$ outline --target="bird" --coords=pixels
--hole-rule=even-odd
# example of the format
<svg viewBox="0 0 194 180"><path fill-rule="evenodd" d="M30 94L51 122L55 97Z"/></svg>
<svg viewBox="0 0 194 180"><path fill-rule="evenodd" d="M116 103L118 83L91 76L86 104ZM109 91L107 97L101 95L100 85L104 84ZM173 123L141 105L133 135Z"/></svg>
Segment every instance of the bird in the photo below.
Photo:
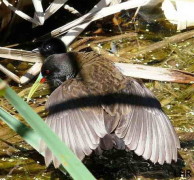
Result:
<svg viewBox="0 0 194 180"><path fill-rule="evenodd" d="M114 148L129 151L134 151L137 155L141 156L145 159L159 164L170 163L177 160L178 152L180 145L179 139L169 119L162 109L160 103L149 89L145 87L141 80L125 76L116 67L112 61L93 51L85 52L68 52L64 43L59 38L52 38L42 43L40 48L40 52L45 58L41 71L42 75L54 90L49 97L45 106L48 111L48 115L45 121L47 124L72 151L82 161L85 156L89 156L93 151L100 152ZM47 166L53 162L54 166L58 168L60 164L58 160L51 152L42 140L40 143L40 151L45 153L45 163Z"/></svg>

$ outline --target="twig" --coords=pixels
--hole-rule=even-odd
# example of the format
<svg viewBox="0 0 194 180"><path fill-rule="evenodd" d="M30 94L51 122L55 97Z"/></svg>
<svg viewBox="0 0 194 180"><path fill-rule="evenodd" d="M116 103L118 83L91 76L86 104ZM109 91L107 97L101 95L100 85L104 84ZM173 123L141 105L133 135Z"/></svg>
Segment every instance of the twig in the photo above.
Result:
<svg viewBox="0 0 194 180"><path fill-rule="evenodd" d="M47 19L52 15L60 8L64 5L65 2L66 4L67 0L54 0L46 10L45 13L44 17L46 21L46 19Z"/></svg>
<svg viewBox="0 0 194 180"><path fill-rule="evenodd" d="M102 39L96 40L92 42L93 44L102 43L109 41L122 40L120 39L129 38L137 37L138 35L138 34L133 32L129 32L127 33L118 35L104 38Z"/></svg>
<svg viewBox="0 0 194 180"><path fill-rule="evenodd" d="M14 13L15 13L24 19L35 24L40 25L40 22L32 18L26 14L16 8L10 3L6 0L2 0L4 3L10 10L14 11Z"/></svg>
<svg viewBox="0 0 194 180"><path fill-rule="evenodd" d="M159 42L157 42L146 47L139 50L138 52L129 54L128 58L133 58L137 56L143 55L151 52L165 47L169 45L171 43L177 43L183 41L184 41L193 37L194 37L194 30L192 30L192 31L180 33L173 36L167 38Z"/></svg>
<svg viewBox="0 0 194 180"><path fill-rule="evenodd" d="M38 62L34 64L27 72L27 73L20 78L20 83L23 84L27 83L28 82L32 79L38 74L39 74L40 71L42 66L42 65L43 64Z"/></svg>
<svg viewBox="0 0 194 180"><path fill-rule="evenodd" d="M123 63L115 63L115 66L126 76L134 77L136 78L149 79L154 80L171 82L182 83L194 83L194 74L178 70L164 68L147 66L144 65Z"/></svg>
<svg viewBox="0 0 194 180"><path fill-rule="evenodd" d="M77 16L80 17L83 15L74 8L66 4L65 6L64 4L64 9L68 10L68 11Z"/></svg>
<svg viewBox="0 0 194 180"><path fill-rule="evenodd" d="M91 41L95 40L96 39L102 39L105 37L103 36L91 36L89 37L83 37L80 39L73 42L69 47L71 51L80 51L80 50L85 48L88 47L88 43Z"/></svg>
<svg viewBox="0 0 194 180"><path fill-rule="evenodd" d="M43 58L39 53L36 53L29 51L22 50L9 48L1 47L0 48L0 56L1 58L5 58L17 60L29 62L42 62Z"/></svg>
<svg viewBox="0 0 194 180"><path fill-rule="evenodd" d="M135 22L135 20L138 14L141 7L140 5L136 10L134 16L133 16L131 21L134 22Z"/></svg>
<svg viewBox="0 0 194 180"><path fill-rule="evenodd" d="M102 48L96 46L95 44L91 43L90 46L92 49L93 50L99 54L103 55L103 57L104 57L111 60L111 61L116 62L126 62L126 64L129 60L125 58L116 56L113 54L108 52Z"/></svg>
<svg viewBox="0 0 194 180"><path fill-rule="evenodd" d="M88 47L90 42L90 45L92 45L100 43L105 43L103 42L118 40L126 38L128 39L129 38L137 37L137 33L129 32L124 34L112 36L111 37L103 36L99 36L83 37L82 39L78 40L70 45L70 48L74 51L79 51L83 49ZM93 45L92 47L94 47Z"/></svg>
<svg viewBox="0 0 194 180"><path fill-rule="evenodd" d="M35 16L41 26L42 25L44 24L44 14L42 4L42 0L32 0L35 10Z"/></svg>
<svg viewBox="0 0 194 180"><path fill-rule="evenodd" d="M0 71L7 75L9 77L13 80L18 83L20 83L20 78L16 75L10 71L0 64Z"/></svg>
<svg viewBox="0 0 194 180"><path fill-rule="evenodd" d="M68 47L76 37L93 21L90 21L79 25L78 25L75 27L69 30L67 34L66 35L61 37L61 39ZM93 9L89 11L89 14L98 11L104 7L108 6L110 4L111 0L102 0L97 4L95 5Z"/></svg>
<svg viewBox="0 0 194 180"><path fill-rule="evenodd" d="M15 12L14 13L18 15L22 18L28 21L33 23L35 26L42 25L43 25L45 20L47 19L53 14L62 6L64 5L64 3L68 0L56 0L53 2L51 4L47 9L45 13L44 15L44 13L42 5L42 0L32 0L35 9L35 13L34 18L33 18L29 16L23 12L14 7L13 5L6 0L2 0L7 7L11 10Z"/></svg>

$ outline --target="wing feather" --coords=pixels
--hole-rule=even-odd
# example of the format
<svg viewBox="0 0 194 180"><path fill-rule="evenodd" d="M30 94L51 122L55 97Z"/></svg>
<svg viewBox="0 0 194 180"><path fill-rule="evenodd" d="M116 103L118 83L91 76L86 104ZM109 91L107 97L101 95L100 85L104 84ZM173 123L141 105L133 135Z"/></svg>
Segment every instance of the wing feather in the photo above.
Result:
<svg viewBox="0 0 194 180"><path fill-rule="evenodd" d="M150 159L153 163L156 163L158 160L158 155L159 149L158 144L159 146L158 142L159 140L158 135L158 131L157 126L155 120L156 119L153 119L152 124L153 137L152 152Z"/></svg>
<svg viewBox="0 0 194 180"><path fill-rule="evenodd" d="M93 107L65 109L55 109L61 106L54 106L54 104L59 104L72 99L87 95L87 90L83 84L75 79L64 82L69 84L68 86L62 85L59 87L52 93L47 102L47 109L49 110L49 114L45 121L48 125L71 150L76 154L79 159L83 159L86 155L90 155L94 149L98 147L100 142L100 138L102 138L107 134L106 129L104 124L103 109L102 107ZM45 152L45 161L47 166L53 161L55 167L59 167L60 163L54 156L47 147L43 141L41 141L40 146L41 151ZM81 87L82 91L78 91Z"/></svg>
<svg viewBox="0 0 194 180"><path fill-rule="evenodd" d="M143 154L145 145L146 143L146 139L148 138L147 135L147 128L148 124L147 126L147 121L142 120L142 122L140 123L142 123L140 136L138 144L137 143L136 153L139 155ZM147 113L145 113L145 118L147 118Z"/></svg>
<svg viewBox="0 0 194 180"><path fill-rule="evenodd" d="M154 163L158 162L162 165L164 162L171 163L172 160L177 160L177 148L180 148L180 143L175 131L169 119L164 113L161 108L160 103L156 99L152 93L144 86L136 81L130 78L130 81L126 88L123 91L123 92L131 95L128 106L128 114L122 115L122 114L118 125L115 130L115 134L120 138L124 140L125 144L130 150L134 150L136 154L141 155L146 159L150 159ZM119 108L123 108L127 107L122 105L118 108L118 112L125 112L127 111Z"/></svg>
<svg viewBox="0 0 194 180"><path fill-rule="evenodd" d="M145 159L150 159L152 152L153 136L152 126L151 121L147 120L149 121L145 121L147 122L147 135L145 147L142 146L142 147L144 150L142 154L138 154L138 155L142 155ZM147 113L146 119L150 119L151 117L150 118L151 114L149 113ZM138 143L141 144L141 142Z"/></svg>
<svg viewBox="0 0 194 180"><path fill-rule="evenodd" d="M60 120L55 121L55 124L54 124L50 122L50 126L52 126L52 130L53 128L54 132L59 132L57 134L62 141L61 135L62 137L62 135L59 131L60 125L60 123L61 125ZM60 164L56 157L52 154L52 157L54 166L58 167Z"/></svg>

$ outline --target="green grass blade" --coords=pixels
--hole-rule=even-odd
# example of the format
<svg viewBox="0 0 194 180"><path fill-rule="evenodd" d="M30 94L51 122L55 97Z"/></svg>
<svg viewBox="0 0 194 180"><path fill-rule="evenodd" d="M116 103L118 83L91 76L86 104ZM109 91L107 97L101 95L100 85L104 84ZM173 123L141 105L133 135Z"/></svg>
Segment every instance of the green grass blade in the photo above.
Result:
<svg viewBox="0 0 194 180"><path fill-rule="evenodd" d="M34 84L33 84L27 97L27 102L29 102L29 101L33 95L40 85L40 81L42 77L41 73L40 73Z"/></svg>
<svg viewBox="0 0 194 180"><path fill-rule="evenodd" d="M39 149L39 142L41 138L40 137L32 128L28 127L24 124L18 120L10 114L4 110L0 107L0 119L4 121L7 125L17 133L29 144L35 149L38 151Z"/></svg>
<svg viewBox="0 0 194 180"><path fill-rule="evenodd" d="M40 137L33 129L27 126L23 123L18 120L10 114L0 107L0 119L4 121L7 125L17 133L29 144L41 154L44 156L44 154L39 152L39 143L41 138ZM59 169L65 174L66 174L66 171L62 165L60 165Z"/></svg>
<svg viewBox="0 0 194 180"><path fill-rule="evenodd" d="M18 96L11 88L7 87L6 87L4 96L15 108L23 117L29 124L41 137L48 147L53 153L56 157L75 180L92 180L96 179L93 176L83 164L69 149L64 143L62 143L58 136L50 129L40 117L38 114L33 111L31 107Z"/></svg>

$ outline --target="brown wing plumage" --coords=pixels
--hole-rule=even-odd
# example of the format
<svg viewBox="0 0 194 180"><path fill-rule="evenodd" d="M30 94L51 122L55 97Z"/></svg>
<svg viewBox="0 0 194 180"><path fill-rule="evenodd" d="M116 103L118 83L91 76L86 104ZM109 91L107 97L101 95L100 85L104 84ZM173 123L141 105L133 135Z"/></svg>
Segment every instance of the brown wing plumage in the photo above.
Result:
<svg viewBox="0 0 194 180"><path fill-rule="evenodd" d="M49 111L49 114L46 120L46 122L48 125L73 152L77 155L79 159L83 159L86 155L90 155L92 151L97 148L100 142L100 138L102 138L107 134L104 123L103 113L103 109L98 107L78 107L83 105L81 103L85 104L84 100L79 102L79 104L75 104L78 98L83 96L84 97L88 95L86 87L81 83L83 82L75 80L71 80L67 81L62 85L55 90L50 96L46 106ZM58 160L54 157L50 151L45 145L43 141L41 141L40 150L46 154L45 159L46 165L48 165L53 161L55 168L59 166Z"/></svg>
<svg viewBox="0 0 194 180"><path fill-rule="evenodd" d="M94 53L76 53L75 56L79 56L78 61L83 61L80 66L80 72L75 79L66 81L51 94L47 103L47 107L49 112L46 122L52 129L81 160L85 155L89 155L95 148L110 149L114 147L120 149L128 148L135 151L136 154L141 155L146 159L150 159L154 163L158 162L162 165L165 161L169 163L173 160L177 161L177 150L180 146L178 138L168 118L162 111L160 104L149 90L144 86L133 79L124 77L114 66L110 61ZM45 160L47 165L53 161L55 166L58 167L59 163L42 141L40 150L45 151L46 156ZM54 105L62 103L60 105Z"/></svg>
<svg viewBox="0 0 194 180"><path fill-rule="evenodd" d="M114 132L118 137L124 140L125 144L130 150L134 150L136 154L141 155L146 159L150 159L154 163L158 162L162 165L165 161L170 164L172 160L177 160L177 148L180 148L180 143L175 131L170 122L168 118L161 109L160 104L153 95L147 88L131 78L123 92L131 95L129 102L119 106L117 111L120 115L120 120ZM106 111L110 110L109 106L104 108Z"/></svg>

